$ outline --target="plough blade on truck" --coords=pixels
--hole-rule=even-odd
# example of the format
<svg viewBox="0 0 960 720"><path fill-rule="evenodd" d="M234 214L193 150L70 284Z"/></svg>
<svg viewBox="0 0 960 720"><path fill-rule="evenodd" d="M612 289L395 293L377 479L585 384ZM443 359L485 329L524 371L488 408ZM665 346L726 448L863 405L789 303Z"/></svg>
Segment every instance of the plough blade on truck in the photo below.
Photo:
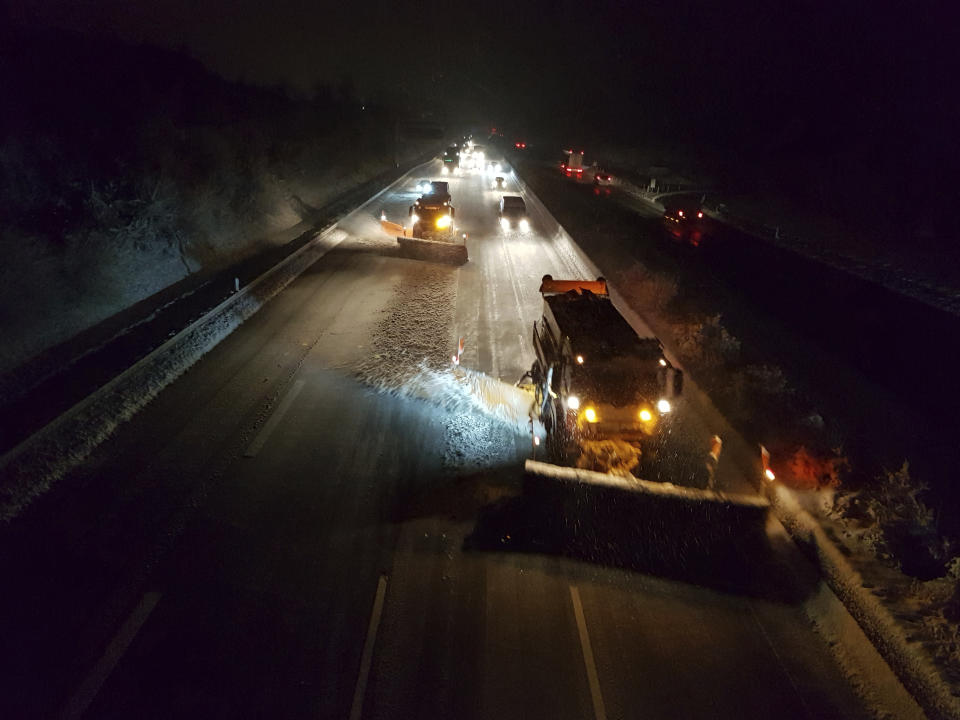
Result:
<svg viewBox="0 0 960 720"><path fill-rule="evenodd" d="M386 232L395 236L402 256L417 259L463 264L468 261L465 237L458 236L455 225L455 212L446 182L433 181L430 190L418 198L408 211L409 225L402 225L388 221L385 216L381 216L381 225Z"/></svg>

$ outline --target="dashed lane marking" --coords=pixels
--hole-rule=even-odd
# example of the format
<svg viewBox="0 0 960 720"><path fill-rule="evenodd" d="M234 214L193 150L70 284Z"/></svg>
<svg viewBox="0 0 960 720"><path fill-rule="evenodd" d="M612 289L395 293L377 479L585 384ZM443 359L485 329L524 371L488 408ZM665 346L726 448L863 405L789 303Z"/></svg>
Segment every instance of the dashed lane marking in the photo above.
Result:
<svg viewBox="0 0 960 720"><path fill-rule="evenodd" d="M244 457L252 458L256 456L262 448L275 428L289 409L304 386L304 380L298 379L272 415L251 443L244 452Z"/></svg>
<svg viewBox="0 0 960 720"><path fill-rule="evenodd" d="M606 711L600 687L591 644L586 624L578 588L571 585L570 590L587 675L596 720L606 720Z"/></svg>
<svg viewBox="0 0 960 720"><path fill-rule="evenodd" d="M362 716L363 703L372 661L374 647L383 609L387 582L387 577L382 575L379 579L375 598L361 659L360 668L354 694L349 717L350 720L359 720Z"/></svg>
<svg viewBox="0 0 960 720"><path fill-rule="evenodd" d="M161 596L156 592L147 592L116 634L99 660L64 707L60 717L64 720L79 720L87 710L121 659L156 606Z"/></svg>

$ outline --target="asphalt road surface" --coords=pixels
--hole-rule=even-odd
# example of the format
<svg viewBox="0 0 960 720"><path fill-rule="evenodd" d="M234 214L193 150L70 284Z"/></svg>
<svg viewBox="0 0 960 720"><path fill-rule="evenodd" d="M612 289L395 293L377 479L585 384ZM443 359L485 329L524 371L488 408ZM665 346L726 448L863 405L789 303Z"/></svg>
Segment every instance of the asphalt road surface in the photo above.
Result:
<svg viewBox="0 0 960 720"><path fill-rule="evenodd" d="M545 272L561 278L582 270L547 217L534 212L530 234L504 233L496 222L497 195L479 173L450 181L459 226L469 234L470 262L462 269L402 259L375 220L382 209L393 220L405 216L416 180L440 171L440 162L417 170L341 223L346 239L168 389L72 474L0 534L2 637L0 716L89 718L252 717L371 718L853 718L869 716L804 615L789 573L775 562L738 568L736 583L657 575L532 552L484 551L464 549L482 508L514 493L531 440L514 426L477 412L440 367L465 337L464 365L513 383L531 363L530 328L540 312L539 281ZM691 432L708 431L689 418ZM509 176L506 192L520 194Z"/></svg>

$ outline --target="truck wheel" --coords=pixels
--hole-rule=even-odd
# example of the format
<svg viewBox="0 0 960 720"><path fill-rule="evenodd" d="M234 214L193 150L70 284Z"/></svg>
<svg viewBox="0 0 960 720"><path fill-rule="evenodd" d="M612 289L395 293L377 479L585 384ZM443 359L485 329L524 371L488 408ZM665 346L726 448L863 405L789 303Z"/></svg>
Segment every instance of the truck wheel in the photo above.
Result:
<svg viewBox="0 0 960 720"><path fill-rule="evenodd" d="M551 459L558 464L564 464L566 459L568 441L564 410L561 403L555 401L548 404L547 416L549 420L549 427L547 427L547 445Z"/></svg>

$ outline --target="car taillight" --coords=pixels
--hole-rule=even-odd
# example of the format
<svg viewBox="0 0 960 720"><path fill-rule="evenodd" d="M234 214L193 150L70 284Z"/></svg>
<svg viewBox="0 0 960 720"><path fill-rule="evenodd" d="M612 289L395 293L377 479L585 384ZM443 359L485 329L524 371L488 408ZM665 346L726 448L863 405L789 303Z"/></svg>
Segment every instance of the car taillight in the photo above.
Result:
<svg viewBox="0 0 960 720"><path fill-rule="evenodd" d="M697 215L698 218L702 218L703 216L703 214L701 210Z"/></svg>

